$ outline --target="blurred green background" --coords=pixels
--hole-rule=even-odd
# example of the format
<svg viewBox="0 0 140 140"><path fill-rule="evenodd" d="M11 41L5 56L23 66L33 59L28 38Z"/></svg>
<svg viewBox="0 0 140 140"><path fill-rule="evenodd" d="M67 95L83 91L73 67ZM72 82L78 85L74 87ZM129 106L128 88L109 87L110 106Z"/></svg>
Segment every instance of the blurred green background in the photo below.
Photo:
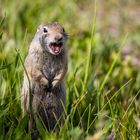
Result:
<svg viewBox="0 0 140 140"><path fill-rule="evenodd" d="M34 1L24 0L20 1L16 0L0 0L0 132L0 139L31 139L31 133L26 133L25 128L28 121L27 117L21 119L20 98L20 92L23 76L23 67L21 63L27 54L29 45L35 33L38 26L42 23L49 22L49 23L57 21L63 25L69 36L68 47L68 70L66 78L67 88L67 92L66 121L59 134L53 133L49 134L39 122L37 122L41 140L42 139L71 139L75 140L82 139L95 140L106 139L111 140L111 138L127 140L127 139L136 140L140 139L140 94L139 96L140 85L140 21L139 17L140 13L140 0L110 0L106 1L102 0L97 0L95 5L95 0L61 0L57 1L53 0L38 0ZM94 33L92 33L92 28L95 24ZM93 18L96 19L93 24Z"/></svg>

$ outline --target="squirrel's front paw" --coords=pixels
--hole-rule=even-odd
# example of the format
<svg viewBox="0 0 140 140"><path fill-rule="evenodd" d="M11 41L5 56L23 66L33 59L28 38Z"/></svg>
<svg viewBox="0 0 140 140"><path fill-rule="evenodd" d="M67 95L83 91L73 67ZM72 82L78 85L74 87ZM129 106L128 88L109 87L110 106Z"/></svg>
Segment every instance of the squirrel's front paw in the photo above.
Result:
<svg viewBox="0 0 140 140"><path fill-rule="evenodd" d="M53 88L57 86L59 82L57 81L59 80L55 80L52 82L52 86Z"/></svg>
<svg viewBox="0 0 140 140"><path fill-rule="evenodd" d="M40 81L40 85L45 86L47 86L48 88L49 84L49 83L47 79L43 77Z"/></svg>

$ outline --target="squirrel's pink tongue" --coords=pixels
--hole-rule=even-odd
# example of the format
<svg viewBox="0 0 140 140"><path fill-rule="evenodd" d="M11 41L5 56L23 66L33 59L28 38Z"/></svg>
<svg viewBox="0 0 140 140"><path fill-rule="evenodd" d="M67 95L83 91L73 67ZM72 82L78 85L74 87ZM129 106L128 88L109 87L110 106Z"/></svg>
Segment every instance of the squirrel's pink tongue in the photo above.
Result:
<svg viewBox="0 0 140 140"><path fill-rule="evenodd" d="M60 46L55 44L56 45L52 45L52 50L55 52L59 52L60 50Z"/></svg>

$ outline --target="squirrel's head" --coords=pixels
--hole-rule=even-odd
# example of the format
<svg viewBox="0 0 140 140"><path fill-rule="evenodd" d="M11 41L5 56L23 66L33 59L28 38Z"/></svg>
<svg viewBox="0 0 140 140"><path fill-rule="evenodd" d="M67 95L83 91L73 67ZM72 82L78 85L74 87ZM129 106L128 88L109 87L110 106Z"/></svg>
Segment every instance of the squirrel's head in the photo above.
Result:
<svg viewBox="0 0 140 140"><path fill-rule="evenodd" d="M39 35L39 40L41 44L42 48L43 48L50 53L54 55L58 55L59 54L65 49L65 45L67 38L67 34L62 26L58 23L51 23L53 24L48 24L40 25L37 30L37 34Z"/></svg>

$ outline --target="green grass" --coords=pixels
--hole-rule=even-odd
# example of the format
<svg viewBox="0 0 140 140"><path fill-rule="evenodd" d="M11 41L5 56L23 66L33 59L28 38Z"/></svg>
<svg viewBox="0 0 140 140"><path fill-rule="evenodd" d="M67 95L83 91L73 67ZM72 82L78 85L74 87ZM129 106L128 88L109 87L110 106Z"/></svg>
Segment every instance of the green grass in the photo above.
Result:
<svg viewBox="0 0 140 140"><path fill-rule="evenodd" d="M22 63L27 53L29 45L39 24L46 21L51 22L58 21L64 25L69 35L68 50L68 70L66 78L67 90L67 104L65 108L66 119L64 124L61 128L59 134L53 133L48 133L38 117L35 119L40 135L40 139L52 140L56 139L69 140L94 139L96 137L102 140L106 139L109 135L113 134L117 140L136 140L140 139L140 129L138 126L138 121L140 121L140 75L139 68L134 66L129 59L122 60L122 51L128 42L135 42L135 44L139 45L139 36L138 32L134 34L130 32L127 36L126 32L118 38L114 38L109 35L103 36L101 32L95 30L99 27L98 23L103 21L97 21L98 5L101 3L97 3L97 7L91 2L93 15L95 15L92 22L88 16L86 21L81 19L85 19L84 14L80 9L84 4L86 9L90 4L88 0L86 4L83 0L77 1L72 0L68 2L63 0L57 1L42 1L36 0L33 5L31 1L24 0L20 2L16 0L8 1L4 0L2 3L0 0L0 140L6 139L10 140L17 139L31 139L31 131L29 134L25 131L28 121L28 116L21 118L20 97L20 92L22 83L24 67Z"/></svg>

